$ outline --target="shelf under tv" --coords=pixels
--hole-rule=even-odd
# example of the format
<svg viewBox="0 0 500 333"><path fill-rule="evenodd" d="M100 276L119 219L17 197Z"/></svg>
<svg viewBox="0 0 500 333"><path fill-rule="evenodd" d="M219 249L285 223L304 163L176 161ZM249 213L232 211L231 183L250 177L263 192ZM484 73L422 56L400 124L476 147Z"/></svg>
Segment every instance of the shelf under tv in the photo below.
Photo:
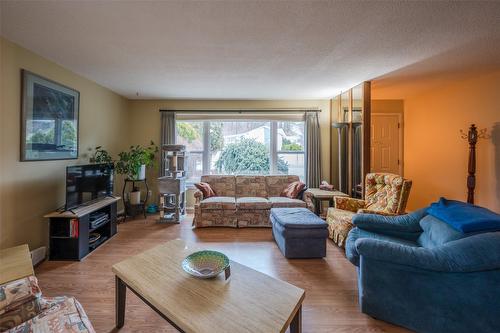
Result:
<svg viewBox="0 0 500 333"><path fill-rule="evenodd" d="M103 227L104 226L106 226L110 221L110 219L109 219L105 222L100 224L95 227L89 229L89 233L93 232Z"/></svg>
<svg viewBox="0 0 500 333"><path fill-rule="evenodd" d="M86 256L115 235L117 231L117 202L122 198L118 197L107 197L87 205L75 208L70 211L56 211L45 215L44 217L49 219L49 260L81 260ZM100 212L106 213L109 217L106 222L98 225L92 229L90 225L90 214ZM94 243L89 243L89 234L97 230L101 234L101 238ZM71 220L77 220L77 230L73 229L74 234L71 234Z"/></svg>

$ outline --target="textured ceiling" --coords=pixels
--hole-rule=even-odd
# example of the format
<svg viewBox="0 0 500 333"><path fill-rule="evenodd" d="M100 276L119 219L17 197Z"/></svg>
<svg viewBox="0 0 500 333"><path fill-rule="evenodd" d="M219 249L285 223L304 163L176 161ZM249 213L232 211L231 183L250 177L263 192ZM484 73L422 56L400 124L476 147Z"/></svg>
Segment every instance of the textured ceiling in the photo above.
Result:
<svg viewBox="0 0 500 333"><path fill-rule="evenodd" d="M500 2L391 1L387 2L281 1L185 1L0 1L2 36L102 85L130 98L153 98L270 99L328 98L340 91L363 81L379 77L388 78L402 68L410 67L412 75L436 69L449 70L447 61L428 64L429 59L453 59L453 66L490 66L498 64L498 59L483 59L482 55L496 52L500 30ZM468 45L477 45L473 55L461 52Z"/></svg>

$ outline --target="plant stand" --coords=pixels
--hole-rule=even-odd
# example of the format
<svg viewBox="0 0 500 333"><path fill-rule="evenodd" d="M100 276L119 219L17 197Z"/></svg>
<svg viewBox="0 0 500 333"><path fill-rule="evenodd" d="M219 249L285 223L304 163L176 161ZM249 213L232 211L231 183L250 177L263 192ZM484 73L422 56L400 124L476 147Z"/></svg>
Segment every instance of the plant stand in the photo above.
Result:
<svg viewBox="0 0 500 333"><path fill-rule="evenodd" d="M127 216L135 217L138 213L142 213L145 219L147 217L146 212L146 205L149 195L149 190L146 179L139 180L125 179L123 188L122 193L124 204L124 208L125 212L124 221L126 220ZM130 198L125 196L126 188L130 182L132 186L132 189L136 187L136 183L140 184L143 183L145 187L146 191L145 199L141 200L139 204L133 204L130 202Z"/></svg>

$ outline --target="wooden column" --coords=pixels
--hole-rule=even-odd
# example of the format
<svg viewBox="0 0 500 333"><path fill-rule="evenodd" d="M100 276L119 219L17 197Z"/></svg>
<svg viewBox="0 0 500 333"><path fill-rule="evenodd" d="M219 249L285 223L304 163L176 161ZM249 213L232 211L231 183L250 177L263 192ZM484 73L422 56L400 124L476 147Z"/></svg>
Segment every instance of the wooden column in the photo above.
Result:
<svg viewBox="0 0 500 333"><path fill-rule="evenodd" d="M366 174L370 172L371 152L371 82L368 81L363 83L363 126L362 160L362 190L362 197L364 200L365 190L365 184Z"/></svg>
<svg viewBox="0 0 500 333"><path fill-rule="evenodd" d="M472 124L469 129L467 137L469 145L469 154L468 167L467 186L468 190L467 197L467 203L474 204L475 177L476 167L476 146L478 137L478 133L475 124Z"/></svg>

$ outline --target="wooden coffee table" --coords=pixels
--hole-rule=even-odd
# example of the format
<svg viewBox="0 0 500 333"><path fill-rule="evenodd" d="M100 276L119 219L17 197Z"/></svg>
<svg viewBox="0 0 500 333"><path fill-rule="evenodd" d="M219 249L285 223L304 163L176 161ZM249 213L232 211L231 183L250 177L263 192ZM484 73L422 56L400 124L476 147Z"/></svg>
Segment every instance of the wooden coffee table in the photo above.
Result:
<svg viewBox="0 0 500 333"><path fill-rule="evenodd" d="M183 240L172 240L114 265L112 269L116 276L116 327L121 328L124 324L126 291L127 287L166 320L181 332L203 332L232 333L245 332L262 333L285 332L289 326L291 333L301 333L301 307L305 294L303 290L288 283L271 277L233 261L230 262L231 275L226 281L223 273L214 279L203 280L192 277L183 271L181 264L184 257L200 249L187 245Z"/></svg>

